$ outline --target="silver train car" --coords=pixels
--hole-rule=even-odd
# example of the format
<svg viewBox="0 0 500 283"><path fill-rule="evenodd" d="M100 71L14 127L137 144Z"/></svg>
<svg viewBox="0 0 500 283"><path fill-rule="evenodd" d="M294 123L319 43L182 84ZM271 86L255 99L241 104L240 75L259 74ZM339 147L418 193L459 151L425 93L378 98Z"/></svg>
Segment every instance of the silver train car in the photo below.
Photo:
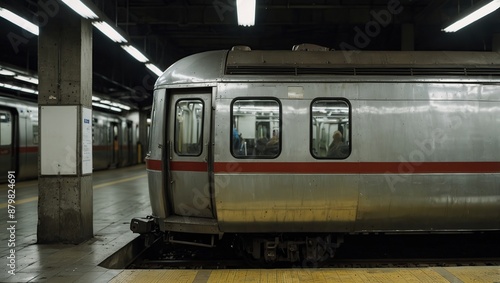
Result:
<svg viewBox="0 0 500 283"><path fill-rule="evenodd" d="M16 171L16 179L21 180L38 178L38 147L39 143L38 116L38 107L37 103L29 101L0 96L0 172ZM106 113L94 110L93 115L93 169L97 170L132 165L138 163L137 152L138 115L133 114L128 117L123 117L119 115ZM3 173L0 177L0 183L7 181L7 175ZM116 136L116 144L114 141Z"/></svg>
<svg viewBox="0 0 500 283"><path fill-rule="evenodd" d="M245 238L243 249L255 258L270 261L318 260L332 255L345 233L402 233L484 231L500 230L500 54L492 52L448 52L262 51L234 50L228 51L210 51L187 57L170 66L157 81L155 86L149 152L146 158L152 217L132 219L131 231L146 234L154 229L163 233L169 242L212 246L226 233L236 234Z"/></svg>

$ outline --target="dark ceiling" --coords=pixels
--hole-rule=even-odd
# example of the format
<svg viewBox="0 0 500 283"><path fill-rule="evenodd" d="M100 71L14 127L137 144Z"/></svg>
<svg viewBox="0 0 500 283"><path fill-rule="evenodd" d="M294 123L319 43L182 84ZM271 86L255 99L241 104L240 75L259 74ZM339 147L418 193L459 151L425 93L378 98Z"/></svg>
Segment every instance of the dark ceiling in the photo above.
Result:
<svg viewBox="0 0 500 283"><path fill-rule="evenodd" d="M494 35L500 34L500 10L455 33L447 33L440 31L461 12L481 1L461 0L332 0L316 1L294 0L257 0L256 25L252 27L241 27L237 25L235 0L201 0L179 1L157 0L92 0L93 4L126 34L135 47L141 50L162 70L184 56L207 50L228 49L236 45L246 45L254 49L291 49L294 44L312 43L338 50L347 49L370 50L459 50L488 51L492 49ZM94 29L93 45L94 49L94 91L127 102L131 102L141 107L147 107L150 103L150 97L156 76L122 50L119 46ZM26 38L13 44L12 34L23 35L23 30L0 18L0 64L13 65L21 69L33 72L37 71L37 37ZM39 8L34 0L0 0L0 7L7 7L28 19L34 19ZM40 0L39 2L65 4L55 0Z"/></svg>

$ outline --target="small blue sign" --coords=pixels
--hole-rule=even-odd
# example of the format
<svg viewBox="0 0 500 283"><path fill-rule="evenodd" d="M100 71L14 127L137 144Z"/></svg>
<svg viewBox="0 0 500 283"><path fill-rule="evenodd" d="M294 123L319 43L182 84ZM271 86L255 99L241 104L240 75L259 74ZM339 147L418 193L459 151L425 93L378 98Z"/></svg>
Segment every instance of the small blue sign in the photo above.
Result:
<svg viewBox="0 0 500 283"><path fill-rule="evenodd" d="M87 124L89 124L90 120L89 122L89 119L84 119L84 123Z"/></svg>

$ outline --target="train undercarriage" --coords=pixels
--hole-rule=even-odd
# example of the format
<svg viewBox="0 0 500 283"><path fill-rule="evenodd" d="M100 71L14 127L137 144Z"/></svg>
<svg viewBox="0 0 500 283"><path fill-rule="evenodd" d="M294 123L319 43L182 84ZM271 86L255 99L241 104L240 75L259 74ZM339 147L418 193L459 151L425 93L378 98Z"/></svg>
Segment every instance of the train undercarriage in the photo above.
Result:
<svg viewBox="0 0 500 283"><path fill-rule="evenodd" d="M343 236L334 234L318 234L314 235L298 234L281 234L271 237L268 235L238 235L242 241L242 247L247 254L251 255L253 259L260 260L264 260L267 262L312 262L320 262L334 257L336 249L343 243Z"/></svg>
<svg viewBox="0 0 500 283"><path fill-rule="evenodd" d="M249 257L254 260L263 261L270 263L275 262L289 262L293 263L297 262L308 263L321 262L334 257L336 251L344 241L343 234L316 233L312 234L298 233L271 233L267 234L261 233L252 233L200 234L194 233L172 232L162 233L155 223L153 218L134 218L131 223L131 230L135 233L139 233L145 236L146 247L156 239L162 238L165 243L179 244L209 248L222 248L233 249L235 253L243 257Z"/></svg>

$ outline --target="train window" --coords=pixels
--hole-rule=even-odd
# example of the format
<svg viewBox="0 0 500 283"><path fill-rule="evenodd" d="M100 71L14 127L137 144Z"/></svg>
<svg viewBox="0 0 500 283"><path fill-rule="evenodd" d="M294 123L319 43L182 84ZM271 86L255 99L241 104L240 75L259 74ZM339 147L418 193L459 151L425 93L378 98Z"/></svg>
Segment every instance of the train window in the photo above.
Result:
<svg viewBox="0 0 500 283"><path fill-rule="evenodd" d="M346 100L322 99L317 99L312 102L311 107L311 153L315 158L330 159L345 159L350 155L351 149L351 134L350 105Z"/></svg>
<svg viewBox="0 0 500 283"><path fill-rule="evenodd" d="M98 136L98 120L97 118L93 118L92 127L92 143L95 144L96 144L96 136Z"/></svg>
<svg viewBox="0 0 500 283"><path fill-rule="evenodd" d="M38 129L38 125L33 125L33 144L38 144L39 142L39 136Z"/></svg>
<svg viewBox="0 0 500 283"><path fill-rule="evenodd" d="M0 145L11 145L12 141L12 127L10 114L5 112L0 112Z"/></svg>
<svg viewBox="0 0 500 283"><path fill-rule="evenodd" d="M232 102L231 113L231 118L232 124L230 135L231 151L234 157L239 158L274 158L278 156L281 150L281 107L278 101L266 98L261 99L237 99Z"/></svg>
<svg viewBox="0 0 500 283"><path fill-rule="evenodd" d="M176 104L175 138L174 143L175 152L179 155L184 156L199 156L202 152L202 142L203 116L204 106L202 100L179 100Z"/></svg>

